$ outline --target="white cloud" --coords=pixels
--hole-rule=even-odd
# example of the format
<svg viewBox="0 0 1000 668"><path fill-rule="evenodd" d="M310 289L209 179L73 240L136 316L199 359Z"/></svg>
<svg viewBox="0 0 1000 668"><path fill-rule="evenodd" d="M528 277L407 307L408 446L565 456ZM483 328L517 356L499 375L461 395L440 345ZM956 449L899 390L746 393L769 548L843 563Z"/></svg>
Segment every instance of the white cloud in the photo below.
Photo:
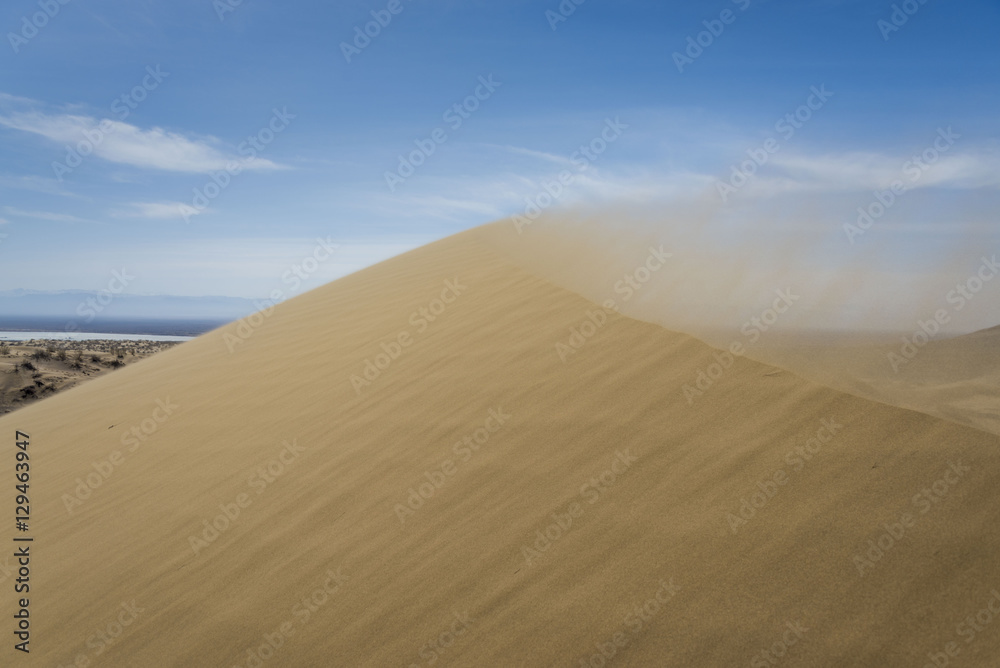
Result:
<svg viewBox="0 0 1000 668"><path fill-rule="evenodd" d="M29 104L33 104L36 102L28 98L21 97L12 95L7 93L0 92L0 103L10 103Z"/></svg>
<svg viewBox="0 0 1000 668"><path fill-rule="evenodd" d="M530 202L541 203L543 209L555 209L605 201L652 202L689 195L701 191L714 190L715 179L711 176L692 172L672 172L641 169L616 170L599 168L593 165L583 172L576 168L569 171L573 179L566 185L558 180L559 169L537 169L532 172L499 174L486 176L469 175L427 178L409 194L389 196L370 194L365 196L365 205L387 215L434 217L464 221L471 214L481 219L492 220L523 213Z"/></svg>
<svg viewBox="0 0 1000 668"><path fill-rule="evenodd" d="M8 215L14 217L28 218L52 222L81 223L94 223L99 221L90 220L67 214L63 214L43 211L29 211L7 206L3 211Z"/></svg>
<svg viewBox="0 0 1000 668"><path fill-rule="evenodd" d="M418 195L407 199L407 206L412 207L418 212L424 215L430 215L448 218L454 214L473 213L488 216L498 216L500 212L494 205L473 199L461 199L436 195Z"/></svg>
<svg viewBox="0 0 1000 668"><path fill-rule="evenodd" d="M969 153L942 154L936 161L919 166L912 156L891 156L882 154L854 152L836 155L777 154L771 158L769 168L761 169L761 174L751 177L747 189L763 196L793 192L826 192L886 189L895 181L900 181L910 188L944 187L961 189L992 188L1000 187L1000 161L993 155Z"/></svg>
<svg viewBox="0 0 1000 668"><path fill-rule="evenodd" d="M182 219L204 213L208 210L194 210L188 205L178 202L138 202L130 204L131 209L114 212L115 217L126 218L175 219Z"/></svg>
<svg viewBox="0 0 1000 668"><path fill-rule="evenodd" d="M40 177L31 175L18 175L0 174L0 187L14 189L25 190L66 197L80 197L80 196L70 192L61 187L56 179Z"/></svg>
<svg viewBox="0 0 1000 668"><path fill-rule="evenodd" d="M545 161L565 166L575 166L574 162L568 157L531 149L507 145L484 144L484 146L500 149L514 154L530 156Z"/></svg>
<svg viewBox="0 0 1000 668"><path fill-rule="evenodd" d="M156 127L145 130L124 122L106 119L102 120L87 116L67 114L47 114L37 111L26 111L0 115L0 126L39 135L57 143L75 146L81 142L94 146L93 154L110 162L138 167L180 172L201 173L223 169L232 161L240 161L244 170L267 170L284 169L282 165L260 157L250 161L234 152L227 152L218 147L219 141L214 138L192 138Z"/></svg>

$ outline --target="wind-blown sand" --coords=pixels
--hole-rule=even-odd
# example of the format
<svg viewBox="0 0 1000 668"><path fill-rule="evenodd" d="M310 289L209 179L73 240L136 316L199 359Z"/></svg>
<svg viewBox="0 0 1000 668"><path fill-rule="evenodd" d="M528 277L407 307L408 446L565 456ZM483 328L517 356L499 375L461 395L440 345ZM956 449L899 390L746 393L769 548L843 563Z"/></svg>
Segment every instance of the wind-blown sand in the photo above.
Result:
<svg viewBox="0 0 1000 668"><path fill-rule="evenodd" d="M639 666L923 666L938 654L960 666L993 666L1000 655L1000 621L974 620L1000 590L999 437L953 422L842 393L746 358L735 358L708 390L688 403L680 389L721 358L719 352L693 338L609 312L520 268L483 231L473 229L326 285L239 326L231 325L0 419L0 474L9 513L14 511L14 431L31 434L31 657L12 650L14 600L6 570L4 665L70 665L79 658L104 666L257 666L312 666L557 666L606 665ZM108 476L81 502L74 489L99 468ZM368 359L384 367L367 385L360 384Z"/></svg>
<svg viewBox="0 0 1000 668"><path fill-rule="evenodd" d="M761 357L784 367L796 370L823 384L861 396L920 411L1000 435L1000 326L949 339L931 339L919 346L912 344L912 331L897 337L890 344L883 341L842 346L773 346L761 351Z"/></svg>

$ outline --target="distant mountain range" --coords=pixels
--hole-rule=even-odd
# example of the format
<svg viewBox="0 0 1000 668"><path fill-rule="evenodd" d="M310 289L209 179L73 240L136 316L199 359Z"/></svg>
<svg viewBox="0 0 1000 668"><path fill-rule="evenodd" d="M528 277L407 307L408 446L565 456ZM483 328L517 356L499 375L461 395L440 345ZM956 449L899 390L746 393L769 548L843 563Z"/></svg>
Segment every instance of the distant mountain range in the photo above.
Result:
<svg viewBox="0 0 1000 668"><path fill-rule="evenodd" d="M200 333L258 310L252 299L213 296L199 297L164 295L136 295L82 290L42 291L18 289L0 292L0 329L20 330L71 331L120 333L168 333L164 329L190 331ZM135 331L152 329L159 331Z"/></svg>

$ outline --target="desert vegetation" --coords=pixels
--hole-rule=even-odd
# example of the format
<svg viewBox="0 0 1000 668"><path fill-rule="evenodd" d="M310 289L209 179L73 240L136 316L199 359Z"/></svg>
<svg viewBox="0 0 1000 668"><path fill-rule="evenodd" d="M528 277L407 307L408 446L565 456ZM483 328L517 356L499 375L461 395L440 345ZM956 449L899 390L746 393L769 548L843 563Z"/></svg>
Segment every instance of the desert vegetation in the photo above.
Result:
<svg viewBox="0 0 1000 668"><path fill-rule="evenodd" d="M95 340L91 341L49 341L31 340L22 342L5 342L0 345L0 415L37 400L69 388L84 381L112 371L176 345L172 342Z"/></svg>

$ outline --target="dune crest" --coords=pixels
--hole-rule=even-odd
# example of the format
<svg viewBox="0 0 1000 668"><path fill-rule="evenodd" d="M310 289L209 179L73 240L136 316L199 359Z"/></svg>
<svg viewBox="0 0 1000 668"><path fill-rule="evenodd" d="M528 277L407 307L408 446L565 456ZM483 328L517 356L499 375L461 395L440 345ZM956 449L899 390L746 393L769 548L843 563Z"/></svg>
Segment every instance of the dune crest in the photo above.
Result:
<svg viewBox="0 0 1000 668"><path fill-rule="evenodd" d="M962 262L978 269L956 285L943 268L913 286L870 270L879 257L834 258L827 266L812 266L811 254L824 246L819 232L791 236L783 245L751 241L745 248L719 240L728 236L717 212L692 206L677 213L675 222L623 209L618 215L568 212L544 216L524 226L501 220L478 231L525 270L601 304L610 299L622 314L697 337L715 347L787 369L800 376L861 397L914 410L1000 435L1000 326L964 334L961 330L996 310L988 291L999 288L991 282L998 265L978 247L962 249ZM658 265L648 265L649 253L671 257ZM840 321L849 323L844 330L833 325Z"/></svg>

